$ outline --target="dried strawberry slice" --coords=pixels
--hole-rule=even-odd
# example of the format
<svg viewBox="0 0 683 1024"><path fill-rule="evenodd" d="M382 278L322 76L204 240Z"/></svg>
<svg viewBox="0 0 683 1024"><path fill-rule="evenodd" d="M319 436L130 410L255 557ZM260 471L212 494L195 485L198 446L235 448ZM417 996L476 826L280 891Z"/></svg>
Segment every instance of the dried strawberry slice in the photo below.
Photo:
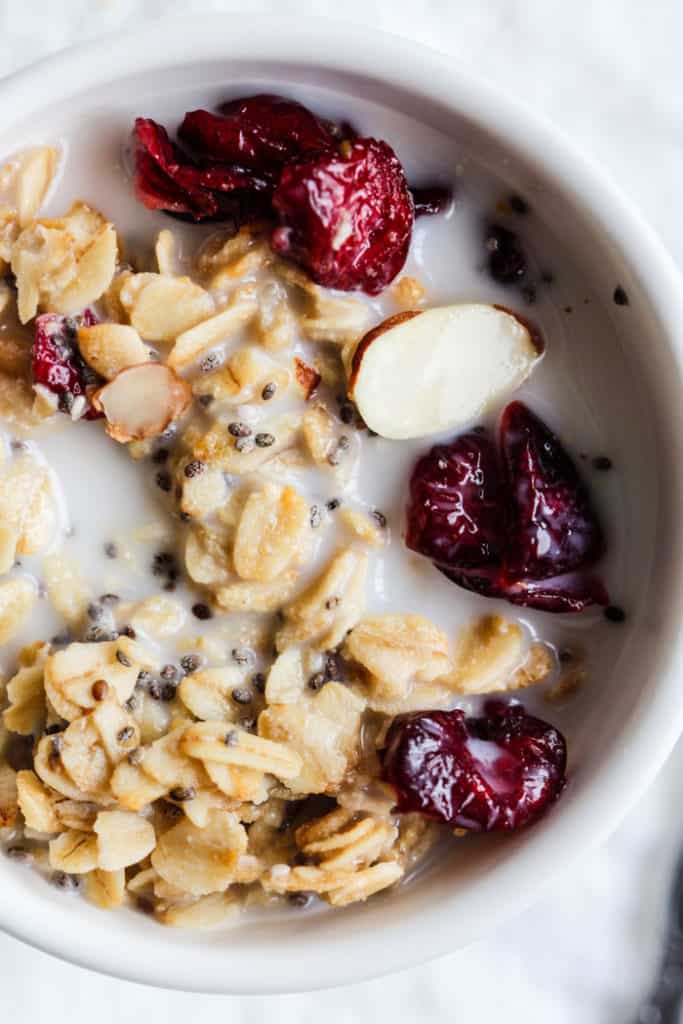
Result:
<svg viewBox="0 0 683 1024"><path fill-rule="evenodd" d="M34 385L39 385L58 396L58 409L77 418L96 419L102 416L91 406L89 394L104 382L82 359L76 340L78 327L94 325L99 321L90 310L86 309L81 315L69 317L57 314L44 314L36 317L34 340L32 350L32 375Z"/></svg>
<svg viewBox="0 0 683 1024"><path fill-rule="evenodd" d="M593 565L603 554L605 546L602 532L587 491L571 459L555 434L521 402L512 402L504 411L500 429L500 447L505 466L509 499L505 562L507 575L527 581L547 579Z"/></svg>
<svg viewBox="0 0 683 1024"><path fill-rule="evenodd" d="M273 196L273 205L280 218L280 226L273 232L271 243L274 250L302 265L320 285L345 290L360 290L376 295L393 280L403 266L408 253L414 217L412 200L400 162L388 144L371 138L359 138L341 144L338 150L288 164L283 170L280 182Z"/></svg>
<svg viewBox="0 0 683 1024"><path fill-rule="evenodd" d="M383 778L395 788L397 809L401 812L416 812L454 827L475 831L509 831L525 827L537 821L559 796L566 782L566 743L561 733L551 725L526 713L521 704L487 701L482 717L466 717L462 710L422 712L396 718L389 731L383 758Z"/></svg>
<svg viewBox="0 0 683 1024"><path fill-rule="evenodd" d="M260 94L233 100L222 105L218 115L202 109L187 113L179 129L179 138L194 151L201 161L229 163L256 170L264 176L279 170L289 161L311 152L328 149L336 145L333 127L322 121L300 103L276 95Z"/></svg>
<svg viewBox="0 0 683 1024"><path fill-rule="evenodd" d="M408 547L451 569L475 569L500 565L504 532L499 510L501 485L496 450L489 436L482 432L471 432L456 439L452 444L435 446L416 463L411 477L406 542Z"/></svg>

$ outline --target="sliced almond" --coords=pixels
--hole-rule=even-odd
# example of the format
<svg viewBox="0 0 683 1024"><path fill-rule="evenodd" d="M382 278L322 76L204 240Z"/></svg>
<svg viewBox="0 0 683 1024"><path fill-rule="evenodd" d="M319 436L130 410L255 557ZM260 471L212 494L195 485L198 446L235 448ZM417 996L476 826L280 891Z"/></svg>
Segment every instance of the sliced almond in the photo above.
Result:
<svg viewBox="0 0 683 1024"><path fill-rule="evenodd" d="M353 354L349 378L349 394L367 425L381 436L393 439L417 438L462 425L477 416L521 385L531 372L541 356L542 346L538 337L523 319L500 306L471 303L401 313L387 319L363 337Z"/></svg>
<svg viewBox="0 0 683 1024"><path fill-rule="evenodd" d="M107 380L111 380L123 369L149 361L150 355L149 351L134 328L128 325L102 323L78 328L78 343L81 354L90 367Z"/></svg>
<svg viewBox="0 0 683 1024"><path fill-rule="evenodd" d="M123 443L155 436L161 433L188 408L192 395L190 385L167 366L157 363L146 363L121 370L108 384L96 391L92 398L94 407L105 414L107 422L107 433L116 440Z"/></svg>

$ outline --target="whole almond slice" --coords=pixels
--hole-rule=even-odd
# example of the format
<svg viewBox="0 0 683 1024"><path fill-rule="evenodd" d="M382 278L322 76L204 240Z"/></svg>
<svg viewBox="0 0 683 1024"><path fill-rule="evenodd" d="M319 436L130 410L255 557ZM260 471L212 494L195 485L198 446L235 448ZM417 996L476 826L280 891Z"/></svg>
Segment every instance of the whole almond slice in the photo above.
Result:
<svg viewBox="0 0 683 1024"><path fill-rule="evenodd" d="M361 339L352 358L349 379L349 394L369 428L384 437L392 439L416 438L464 425L518 387L529 375L542 354L543 347L539 337L525 320L500 306L470 303L402 313L388 318Z"/></svg>
<svg viewBox="0 0 683 1024"><path fill-rule="evenodd" d="M123 443L152 437L161 433L186 410L191 400L192 394L190 385L167 366L157 363L144 363L121 370L111 381L95 392L92 398L93 407L105 414L107 422L107 433L116 440Z"/></svg>

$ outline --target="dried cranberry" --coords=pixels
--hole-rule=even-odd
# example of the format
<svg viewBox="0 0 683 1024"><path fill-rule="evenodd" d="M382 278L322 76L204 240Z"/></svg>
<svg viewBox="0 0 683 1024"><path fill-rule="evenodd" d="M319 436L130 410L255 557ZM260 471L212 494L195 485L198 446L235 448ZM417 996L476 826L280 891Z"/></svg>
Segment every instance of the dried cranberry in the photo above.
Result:
<svg viewBox="0 0 683 1024"><path fill-rule="evenodd" d="M406 546L438 562L452 568L471 569L500 564L503 526L499 513L500 483L496 450L490 438L481 433L471 432L456 439L452 444L435 446L417 462L411 477Z"/></svg>
<svg viewBox="0 0 683 1024"><path fill-rule="evenodd" d="M578 572L543 580L509 580L501 566L490 570L482 569L474 571L453 571L441 566L437 566L445 576L463 588L487 597L503 598L513 604L553 613L577 613L592 605L608 605L609 598L604 585L597 577Z"/></svg>
<svg viewBox="0 0 683 1024"><path fill-rule="evenodd" d="M406 545L429 558L451 581L482 596L503 598L515 604L553 612L577 612L592 604L608 604L608 594L600 581L586 572L606 550L602 531L587 491L573 463L557 437L521 402L509 404L503 415L500 435L501 455L499 460L493 442L484 431L469 432L447 445L438 445L418 461L411 476Z"/></svg>
<svg viewBox="0 0 683 1024"><path fill-rule="evenodd" d="M135 122L134 137L136 145L135 158L135 186L137 197L146 207L177 213L188 214L196 220L211 218L218 212L217 202L212 195L199 187L189 188L187 181L181 183L178 179L182 169L190 167L187 158L171 141L165 129L151 119L137 118Z"/></svg>
<svg viewBox="0 0 683 1024"><path fill-rule="evenodd" d="M507 527L506 568L510 575L528 580L543 580L595 564L605 549L602 532L588 494L571 459L554 433L522 402L513 402L505 408L500 429L500 443L509 489L509 511Z"/></svg>
<svg viewBox="0 0 683 1024"><path fill-rule="evenodd" d="M334 147L335 142L332 127L322 121L300 103L275 95L262 94L231 101L222 105L218 114L203 110L195 110L187 113L179 129L179 138L194 151L201 160L225 162L255 169L265 176L278 172L288 162L305 154Z"/></svg>
<svg viewBox="0 0 683 1024"><path fill-rule="evenodd" d="M375 295L392 281L404 265L410 242L414 216L412 200L401 165L393 150L384 142L366 138L343 143L338 150L285 165L280 182L273 196L273 205L280 218L280 226L274 231L271 242L275 251L303 265L318 284L343 290L361 290Z"/></svg>
<svg viewBox="0 0 683 1024"><path fill-rule="evenodd" d="M94 314L88 309L78 316L67 316L51 313L39 315L35 321L35 332L32 350L32 377L34 385L41 385L58 397L58 409L71 414L76 399L83 398L83 410L77 418L95 419L101 416L92 406L89 399L89 393L104 382L83 360L77 345L77 331L79 326L90 326L98 322Z"/></svg>
<svg viewBox="0 0 683 1024"><path fill-rule="evenodd" d="M519 282L526 275L527 265L526 256L517 235L503 226L494 224L488 227L485 240L488 253L488 265L491 276L500 284L507 285Z"/></svg>
<svg viewBox="0 0 683 1024"><path fill-rule="evenodd" d="M453 201L453 193L451 188L439 185L419 188L411 187L415 217L436 215L449 209Z"/></svg>
<svg viewBox="0 0 683 1024"><path fill-rule="evenodd" d="M135 187L137 196L148 208L164 210L197 221L220 219L244 220L254 212L261 213L263 202L258 196L274 187L274 180L238 166L216 165L202 166L196 163L171 141L164 127L149 119L137 118L135 124Z"/></svg>
<svg viewBox="0 0 683 1024"><path fill-rule="evenodd" d="M454 827L475 831L508 831L524 827L536 821L559 796L566 782L566 745L562 734L548 723L527 714L521 705L488 701L482 716L467 718L462 710L424 712L400 717L391 724L383 757L383 777L395 788L397 809L402 812L416 812Z"/></svg>

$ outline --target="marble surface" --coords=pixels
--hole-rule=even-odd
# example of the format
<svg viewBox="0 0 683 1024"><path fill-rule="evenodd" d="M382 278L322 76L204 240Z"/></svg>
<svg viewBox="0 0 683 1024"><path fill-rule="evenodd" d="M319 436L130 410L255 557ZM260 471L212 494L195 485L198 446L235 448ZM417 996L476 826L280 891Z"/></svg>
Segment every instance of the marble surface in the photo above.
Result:
<svg viewBox="0 0 683 1024"><path fill-rule="evenodd" d="M0 1014L21 1024L46 1020L85 1024L96 1016L99 1024L151 1017L205 1024L220 1015L234 1024L259 1024L275 1013L280 1024L305 1024L322 1019L331 1024L377 1019L393 1022L457 1020L491 1024L615 1024L636 1019L637 1006L657 961L659 934L670 869L683 835L683 746L679 746L659 778L609 842L569 867L528 912L483 942L445 960L386 979L324 993L268 999L242 999L166 993L114 981L62 964L0 935ZM602 161L648 217L678 261L683 263L683 201L680 190L683 179L683 4L678 0L593 0L570 4L563 0L421 0L346 0L343 9L348 20L383 28L448 51L455 60L544 113ZM249 5L215 0L0 0L0 75L75 41L171 14L241 10L339 15L339 3L327 1L250 0Z"/></svg>

